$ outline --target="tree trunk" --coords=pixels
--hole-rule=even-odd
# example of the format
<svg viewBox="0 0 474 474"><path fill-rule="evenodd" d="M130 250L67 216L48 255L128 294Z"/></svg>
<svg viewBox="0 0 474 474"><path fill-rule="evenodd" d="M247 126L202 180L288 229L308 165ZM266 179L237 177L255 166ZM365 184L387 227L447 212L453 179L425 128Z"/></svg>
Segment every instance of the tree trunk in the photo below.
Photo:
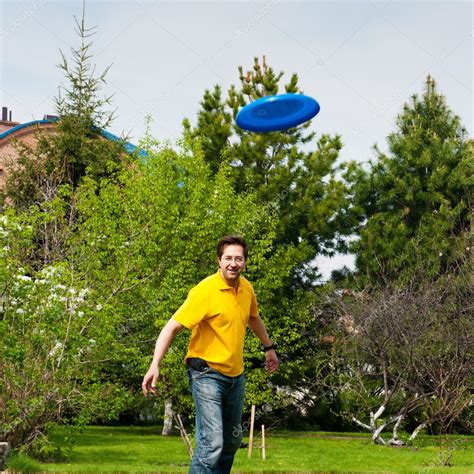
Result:
<svg viewBox="0 0 474 474"><path fill-rule="evenodd" d="M404 417L403 415L399 415L399 416L395 418L396 422L393 428L393 434L392 438L388 441L388 444L394 446L404 446L405 444L406 443L398 438L398 429Z"/></svg>
<svg viewBox="0 0 474 474"><path fill-rule="evenodd" d="M171 400L166 400L165 402L164 421L163 425L162 434L164 436L169 436L172 434L173 426L173 414L174 414Z"/></svg>
<svg viewBox="0 0 474 474"><path fill-rule="evenodd" d="M418 426L413 432L411 436L409 437L409 441L413 441L421 430L427 425L425 422L424 422L419 425Z"/></svg>

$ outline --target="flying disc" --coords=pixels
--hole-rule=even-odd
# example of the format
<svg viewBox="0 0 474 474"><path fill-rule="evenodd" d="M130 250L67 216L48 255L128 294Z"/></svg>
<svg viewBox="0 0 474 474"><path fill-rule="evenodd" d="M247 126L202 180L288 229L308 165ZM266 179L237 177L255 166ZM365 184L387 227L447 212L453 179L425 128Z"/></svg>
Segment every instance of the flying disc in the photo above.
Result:
<svg viewBox="0 0 474 474"><path fill-rule="evenodd" d="M256 132L266 132L284 130L301 124L313 118L319 111L320 107L317 101L311 97L300 94L287 93L289 94L284 94L269 96L259 99L243 107L237 115L236 122L239 127L245 130Z"/></svg>

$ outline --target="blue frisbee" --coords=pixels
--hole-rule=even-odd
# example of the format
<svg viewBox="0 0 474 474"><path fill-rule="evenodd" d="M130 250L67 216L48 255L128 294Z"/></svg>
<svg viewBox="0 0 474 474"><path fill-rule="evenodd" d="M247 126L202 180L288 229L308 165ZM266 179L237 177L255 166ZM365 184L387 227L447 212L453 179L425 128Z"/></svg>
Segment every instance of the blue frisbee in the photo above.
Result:
<svg viewBox="0 0 474 474"><path fill-rule="evenodd" d="M317 101L311 97L300 94L287 93L289 94L284 94L269 96L259 99L243 107L237 115L236 122L239 127L245 130L256 132L267 132L284 130L301 124L311 119L320 111L320 107Z"/></svg>

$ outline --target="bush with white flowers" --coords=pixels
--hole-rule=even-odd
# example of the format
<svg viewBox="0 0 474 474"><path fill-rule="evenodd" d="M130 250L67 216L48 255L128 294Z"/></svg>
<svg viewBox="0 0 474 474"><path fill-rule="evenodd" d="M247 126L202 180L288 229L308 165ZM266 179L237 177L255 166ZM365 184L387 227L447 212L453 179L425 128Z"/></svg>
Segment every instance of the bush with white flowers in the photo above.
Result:
<svg viewBox="0 0 474 474"><path fill-rule="evenodd" d="M18 252L27 249L31 238L30 230L22 227L18 219L11 213L9 217L0 216L0 247L2 254L0 269L1 300L0 313L0 430L13 446L30 446L43 437L45 428L53 422L58 422L66 418L81 417L85 421L94 417L91 411L95 400L107 398L120 407L125 395L117 393L112 384L97 384L98 361L107 359L106 351L112 338L113 326L107 319L101 317L89 288L80 286L80 281L65 263L49 265L37 271L23 267ZM108 406L108 413L115 412ZM115 397L106 397L113 392ZM107 417L107 410L102 416Z"/></svg>

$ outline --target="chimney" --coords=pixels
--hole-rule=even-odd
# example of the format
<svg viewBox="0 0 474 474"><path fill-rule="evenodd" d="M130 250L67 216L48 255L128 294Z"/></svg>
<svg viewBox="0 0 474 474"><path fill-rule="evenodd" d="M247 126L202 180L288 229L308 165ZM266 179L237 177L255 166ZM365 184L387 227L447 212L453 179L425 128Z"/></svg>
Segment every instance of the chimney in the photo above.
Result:
<svg viewBox="0 0 474 474"><path fill-rule="evenodd" d="M8 119L8 111L7 107L2 107L2 121L7 121Z"/></svg>
<svg viewBox="0 0 474 474"><path fill-rule="evenodd" d="M57 122L59 121L59 117L55 115L50 115L46 114L43 116L43 120L47 120L51 122Z"/></svg>
<svg viewBox="0 0 474 474"><path fill-rule="evenodd" d="M9 120L11 123L12 119L12 112L10 109L9 114Z"/></svg>

